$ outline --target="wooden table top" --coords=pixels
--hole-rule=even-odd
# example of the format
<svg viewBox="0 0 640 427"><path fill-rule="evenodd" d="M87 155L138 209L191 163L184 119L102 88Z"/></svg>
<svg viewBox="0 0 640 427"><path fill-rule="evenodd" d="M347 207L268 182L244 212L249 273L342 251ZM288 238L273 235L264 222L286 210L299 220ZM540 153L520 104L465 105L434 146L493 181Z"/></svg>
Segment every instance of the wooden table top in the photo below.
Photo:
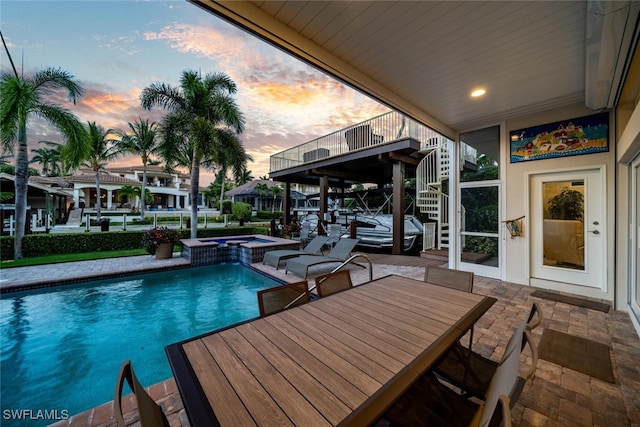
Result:
<svg viewBox="0 0 640 427"><path fill-rule="evenodd" d="M450 289L398 276L388 276L261 319L256 319L167 347L167 355L192 425L247 426L251 425L272 426L276 425L327 426L366 425L376 420L388 407L486 312L496 300L492 298Z"/></svg>

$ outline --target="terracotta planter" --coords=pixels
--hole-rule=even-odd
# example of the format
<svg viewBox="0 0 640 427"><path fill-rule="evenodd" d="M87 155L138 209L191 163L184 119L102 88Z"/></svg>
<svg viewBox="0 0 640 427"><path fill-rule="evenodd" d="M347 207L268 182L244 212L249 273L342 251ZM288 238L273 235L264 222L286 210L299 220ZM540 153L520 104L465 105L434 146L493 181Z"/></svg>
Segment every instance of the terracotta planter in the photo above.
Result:
<svg viewBox="0 0 640 427"><path fill-rule="evenodd" d="M167 259L172 258L173 254L174 244L172 243L162 243L158 245L156 249L155 254L156 259Z"/></svg>

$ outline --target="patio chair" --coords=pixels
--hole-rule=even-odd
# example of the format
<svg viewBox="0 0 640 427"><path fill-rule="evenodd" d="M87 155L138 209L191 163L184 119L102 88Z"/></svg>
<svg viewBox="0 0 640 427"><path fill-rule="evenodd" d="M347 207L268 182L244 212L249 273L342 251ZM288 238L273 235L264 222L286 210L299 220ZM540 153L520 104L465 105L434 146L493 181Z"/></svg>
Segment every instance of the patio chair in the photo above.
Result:
<svg viewBox="0 0 640 427"><path fill-rule="evenodd" d="M317 236L301 250L286 249L269 251L265 253L263 260L263 264L272 266L278 269L279 265L282 260L293 258L302 255L313 255L318 254L326 243L329 237L327 236Z"/></svg>
<svg viewBox="0 0 640 427"><path fill-rule="evenodd" d="M394 426L434 426L438 425L455 426L487 426L494 421L497 426L501 420L505 427L511 427L511 415L510 408L517 400L520 390L519 384L521 379L519 375L520 365L520 351L511 351L506 353L491 380L484 402L479 403L458 394L448 386L440 382L433 373L429 372L418 379L416 383L384 414L383 419ZM524 322L513 335L512 349L523 346L525 338L531 346L532 340Z"/></svg>
<svg viewBox="0 0 640 427"><path fill-rule="evenodd" d="M324 297L340 291L348 289L353 286L349 270L338 270L340 271L319 276L315 278L315 287L319 297Z"/></svg>
<svg viewBox="0 0 640 427"><path fill-rule="evenodd" d="M502 361L496 362L466 348L457 343L436 366L434 371L438 377L459 388L467 395L484 399L492 377ZM521 326L525 330L530 331L538 326L542 319L542 314L537 303L534 303L526 320ZM536 346L532 344L531 348L532 358L534 362L533 366L526 376L527 380L533 375L538 357ZM503 360L514 348L515 342L513 335L504 351ZM525 347L524 342L520 350L523 351Z"/></svg>
<svg viewBox="0 0 640 427"><path fill-rule="evenodd" d="M114 403L114 414L118 427L125 427L126 425L122 411L122 390L125 378L133 393L137 405L141 427L157 427L161 426L168 427L169 423L165 415L160 407L148 394L138 380L134 372L130 361L126 360L121 366L116 385Z"/></svg>
<svg viewBox="0 0 640 427"><path fill-rule="evenodd" d="M426 266L425 271L424 281L433 284L463 291L471 293L473 290L474 273L434 266ZM469 333L469 349L472 349L473 337L473 326L472 326Z"/></svg>
<svg viewBox="0 0 640 427"><path fill-rule="evenodd" d="M306 303L310 300L310 295L307 282L303 281L265 289L257 292L259 311L261 317L292 307Z"/></svg>
<svg viewBox="0 0 640 427"><path fill-rule="evenodd" d="M344 238L339 240L329 253L327 256L321 256L305 255L295 258L289 260L286 265L286 273L291 272L296 275L306 279L309 267L322 264L328 263L345 262L360 239L354 239Z"/></svg>

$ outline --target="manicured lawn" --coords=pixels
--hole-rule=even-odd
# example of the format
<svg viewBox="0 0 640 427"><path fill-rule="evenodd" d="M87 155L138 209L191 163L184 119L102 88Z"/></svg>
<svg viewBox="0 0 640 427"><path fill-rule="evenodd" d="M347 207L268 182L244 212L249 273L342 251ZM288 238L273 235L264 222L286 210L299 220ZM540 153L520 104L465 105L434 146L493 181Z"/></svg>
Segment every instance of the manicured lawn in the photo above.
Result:
<svg viewBox="0 0 640 427"><path fill-rule="evenodd" d="M18 267L57 263L77 261L101 259L117 257L123 257L141 255L147 254L144 249L131 249L133 250L109 251L56 255L51 255L39 257L27 258L19 260L3 260L0 264L0 269L5 268Z"/></svg>

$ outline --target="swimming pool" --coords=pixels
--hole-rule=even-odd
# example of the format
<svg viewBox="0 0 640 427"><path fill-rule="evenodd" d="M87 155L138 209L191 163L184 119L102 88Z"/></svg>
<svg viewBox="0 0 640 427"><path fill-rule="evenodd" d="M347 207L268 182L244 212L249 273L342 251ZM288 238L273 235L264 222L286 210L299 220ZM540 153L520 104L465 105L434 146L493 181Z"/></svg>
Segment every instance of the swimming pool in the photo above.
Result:
<svg viewBox="0 0 640 427"><path fill-rule="evenodd" d="M122 361L130 358L141 382L147 387L172 376L164 350L166 345L206 332L258 316L256 290L278 285L275 281L255 271L237 264L219 264L202 267L190 268L87 283L81 285L4 294L0 300L1 414L6 410L65 410L72 415L113 399L116 378ZM20 421L2 419L2 425L20 425ZM45 419L41 424L29 422L30 426L49 424Z"/></svg>

